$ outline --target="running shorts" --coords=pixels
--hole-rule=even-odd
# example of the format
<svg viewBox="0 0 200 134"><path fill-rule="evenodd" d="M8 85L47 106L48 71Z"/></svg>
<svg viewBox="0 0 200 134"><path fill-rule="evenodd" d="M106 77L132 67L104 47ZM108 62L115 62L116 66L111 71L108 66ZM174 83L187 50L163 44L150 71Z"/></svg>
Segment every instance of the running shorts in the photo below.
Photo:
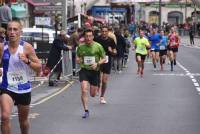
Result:
<svg viewBox="0 0 200 134"><path fill-rule="evenodd" d="M14 105L30 105L31 101L31 92L27 93L20 94L12 92L8 90L1 89L1 95L4 94L5 94L9 95L12 99L14 103Z"/></svg>

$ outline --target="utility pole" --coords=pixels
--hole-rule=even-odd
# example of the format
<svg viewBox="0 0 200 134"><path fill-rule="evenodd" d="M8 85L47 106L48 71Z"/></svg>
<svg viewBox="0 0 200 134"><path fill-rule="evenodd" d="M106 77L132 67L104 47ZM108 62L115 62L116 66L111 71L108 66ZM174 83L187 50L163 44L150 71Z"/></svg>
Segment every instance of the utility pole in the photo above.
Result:
<svg viewBox="0 0 200 134"><path fill-rule="evenodd" d="M187 20L187 0L185 0L185 23Z"/></svg>
<svg viewBox="0 0 200 134"><path fill-rule="evenodd" d="M162 24L161 23L162 18L161 20L162 12L162 0L159 0L159 25L160 29Z"/></svg>
<svg viewBox="0 0 200 134"><path fill-rule="evenodd" d="M66 25L67 27L67 9L68 11L67 6L68 1L66 0L62 0L63 11L62 14L62 29L66 31L67 29Z"/></svg>

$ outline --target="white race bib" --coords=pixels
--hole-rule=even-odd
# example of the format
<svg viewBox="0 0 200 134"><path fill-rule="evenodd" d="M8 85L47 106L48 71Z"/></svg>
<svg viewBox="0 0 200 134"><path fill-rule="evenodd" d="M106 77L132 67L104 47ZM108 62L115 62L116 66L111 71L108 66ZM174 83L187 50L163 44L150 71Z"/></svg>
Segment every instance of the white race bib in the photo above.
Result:
<svg viewBox="0 0 200 134"><path fill-rule="evenodd" d="M91 65L95 63L95 56L84 56L84 64L87 65Z"/></svg>
<svg viewBox="0 0 200 134"><path fill-rule="evenodd" d="M165 46L160 46L160 50L165 50L166 49Z"/></svg>
<svg viewBox="0 0 200 134"><path fill-rule="evenodd" d="M14 86L14 85L23 84L27 82L28 80L27 76L25 71L17 71L15 72L7 72L7 74L8 84Z"/></svg>
<svg viewBox="0 0 200 134"><path fill-rule="evenodd" d="M171 46L176 46L176 43L174 42L169 45Z"/></svg>
<svg viewBox="0 0 200 134"><path fill-rule="evenodd" d="M139 45L138 50L141 51L145 51L145 48L144 47L140 47Z"/></svg>
<svg viewBox="0 0 200 134"><path fill-rule="evenodd" d="M106 60L105 63L108 63L109 62L109 58L106 54L106 58L105 56Z"/></svg>

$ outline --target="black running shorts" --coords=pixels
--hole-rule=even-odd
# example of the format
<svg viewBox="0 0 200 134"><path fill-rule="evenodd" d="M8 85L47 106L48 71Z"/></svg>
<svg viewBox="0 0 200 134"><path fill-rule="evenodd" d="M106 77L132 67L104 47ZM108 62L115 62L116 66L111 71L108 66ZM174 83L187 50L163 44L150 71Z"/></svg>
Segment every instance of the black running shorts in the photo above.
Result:
<svg viewBox="0 0 200 134"><path fill-rule="evenodd" d="M8 90L1 89L1 95L4 94L5 94L9 95L12 99L14 103L14 105L30 105L31 101L31 92L27 93L20 94L12 92Z"/></svg>
<svg viewBox="0 0 200 134"><path fill-rule="evenodd" d="M89 82L90 84L94 86L98 86L99 82L99 71L92 70L82 69L79 71L79 78L80 82L84 81L84 80Z"/></svg>

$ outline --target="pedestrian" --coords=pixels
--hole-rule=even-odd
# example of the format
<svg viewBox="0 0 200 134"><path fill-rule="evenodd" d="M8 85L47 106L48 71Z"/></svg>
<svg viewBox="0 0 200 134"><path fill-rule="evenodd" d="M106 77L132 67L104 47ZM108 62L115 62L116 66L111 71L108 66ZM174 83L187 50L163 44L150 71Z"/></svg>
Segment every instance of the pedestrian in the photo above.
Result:
<svg viewBox="0 0 200 134"><path fill-rule="evenodd" d="M73 72L73 76L75 76L77 72L76 67L76 52L77 46L78 46L80 42L79 41L80 36L82 35L83 31L81 28L79 28L76 30L71 34L68 42L69 46L73 47L72 48L72 64Z"/></svg>
<svg viewBox="0 0 200 134"><path fill-rule="evenodd" d="M194 45L194 34L193 27L192 25L189 31L190 44L191 46Z"/></svg>
<svg viewBox="0 0 200 134"><path fill-rule="evenodd" d="M87 90L88 84L89 82L90 86L90 95L91 97L95 97L96 96L96 92L98 88L99 76L99 66L105 62L105 52L102 46L98 43L92 40L94 39L93 30L91 29L86 29L84 32L85 43L78 46L77 51L77 63L80 64L81 69L79 73L79 79L81 83L81 98L83 106L83 107L85 111L82 117L82 118L86 118L89 117L88 100L88 95L87 97L88 88Z"/></svg>
<svg viewBox="0 0 200 134"><path fill-rule="evenodd" d="M136 38L133 42L135 46L136 60L136 61L138 65L138 74L142 77L143 77L144 71L144 63L146 56L148 53L147 48L150 48L150 45L148 39L147 39L144 37L145 35L143 30L140 30L139 33L140 34L139 37Z"/></svg>
<svg viewBox="0 0 200 134"><path fill-rule="evenodd" d="M3 43L5 40L6 33L6 29L2 27L0 27L0 43Z"/></svg>
<svg viewBox="0 0 200 134"><path fill-rule="evenodd" d="M112 61L111 61L114 54L115 56L117 52L116 49L116 45L113 39L108 36L109 31L107 26L103 26L101 29L101 36L98 37L96 41L102 45L106 53L106 59L107 59L105 63L103 63L100 67L100 84L101 88L100 103L102 104L106 104L106 101L104 97L107 86L109 74L110 74L112 65Z"/></svg>
<svg viewBox="0 0 200 134"><path fill-rule="evenodd" d="M9 8L10 0L5 0L5 1L4 5L0 7L0 19L1 27L5 28L6 30L7 28L7 26L8 22L12 20L12 14L10 6Z"/></svg>
<svg viewBox="0 0 200 134"><path fill-rule="evenodd" d="M51 70L52 70L51 74L49 76L49 86L53 86L57 84L56 83L59 78L62 71L62 67L61 52L63 50L67 51L73 47L69 46L66 46L68 37L67 38L66 33L63 29L58 36L58 37L55 38L52 45L51 49L48 56L48 60L46 66L47 67Z"/></svg>
<svg viewBox="0 0 200 134"><path fill-rule="evenodd" d="M29 74L31 69L38 74L41 70L41 64L31 44L21 40L20 37L22 29L22 27L21 23L17 20L13 20L8 23L7 32L9 41L2 43L0 43L0 56L2 63L3 67L3 71L2 82L0 86L1 94L0 108L1 110L1 130L2 134L11 134L11 123L10 119L13 107L13 105L16 105L18 110L19 121L21 132L21 134L28 134L30 125L28 117L30 108L31 96L31 89L30 76Z"/></svg>

